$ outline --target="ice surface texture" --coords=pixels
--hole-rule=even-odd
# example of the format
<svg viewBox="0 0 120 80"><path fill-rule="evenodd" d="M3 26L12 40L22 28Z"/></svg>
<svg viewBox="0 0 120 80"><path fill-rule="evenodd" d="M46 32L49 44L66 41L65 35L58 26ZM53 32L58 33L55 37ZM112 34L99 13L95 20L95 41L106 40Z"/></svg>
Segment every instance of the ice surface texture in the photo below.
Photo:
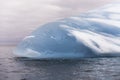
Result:
<svg viewBox="0 0 120 80"><path fill-rule="evenodd" d="M92 57L111 56L120 56L120 4L118 3L113 3L115 4L110 4L101 8L84 13L78 16L75 16L59 20L54 22L48 23L40 27L28 36L24 38L22 42L20 43L15 51L15 54L21 57L26 57L40 59L49 59L68 58L81 58Z"/></svg>

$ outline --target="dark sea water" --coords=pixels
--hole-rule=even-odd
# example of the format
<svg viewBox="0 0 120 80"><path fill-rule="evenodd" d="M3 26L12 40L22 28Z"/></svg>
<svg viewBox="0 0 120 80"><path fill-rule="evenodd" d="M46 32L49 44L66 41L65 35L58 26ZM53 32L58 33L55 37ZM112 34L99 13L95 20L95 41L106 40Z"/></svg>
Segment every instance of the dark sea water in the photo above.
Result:
<svg viewBox="0 0 120 80"><path fill-rule="evenodd" d="M17 58L13 55L12 50L16 47L12 46L1 46L0 49L0 80L120 80L120 59L119 57L107 58L89 58L77 60L32 60L24 58Z"/></svg>

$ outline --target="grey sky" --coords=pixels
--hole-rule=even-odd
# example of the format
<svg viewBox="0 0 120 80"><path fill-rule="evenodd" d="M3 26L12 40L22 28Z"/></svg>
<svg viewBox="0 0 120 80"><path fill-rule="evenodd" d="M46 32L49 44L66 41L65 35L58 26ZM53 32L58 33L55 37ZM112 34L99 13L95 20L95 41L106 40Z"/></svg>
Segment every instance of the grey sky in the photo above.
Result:
<svg viewBox="0 0 120 80"><path fill-rule="evenodd" d="M35 29L41 25L55 20L58 19L71 16L74 15L78 15L83 12L87 11L91 9L98 8L96 7L102 6L108 3L113 2L120 1L120 0L0 0L0 43L15 43L19 41Z"/></svg>

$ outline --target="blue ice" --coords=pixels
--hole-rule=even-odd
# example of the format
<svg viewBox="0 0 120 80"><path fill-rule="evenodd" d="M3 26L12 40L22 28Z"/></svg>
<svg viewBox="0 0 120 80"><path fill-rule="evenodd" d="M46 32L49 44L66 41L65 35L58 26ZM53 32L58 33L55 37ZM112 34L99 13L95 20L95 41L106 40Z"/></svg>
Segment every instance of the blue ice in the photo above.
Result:
<svg viewBox="0 0 120 80"><path fill-rule="evenodd" d="M26 57L36 59L56 59L63 58L67 59L76 58L97 57L108 56L120 56L120 9L120 5L119 3L115 3L113 4L109 4L103 7L81 14L80 15L67 18L48 23L42 26L41 26L30 34L30 35L25 37L21 43L19 44L14 53L18 56L21 57Z"/></svg>

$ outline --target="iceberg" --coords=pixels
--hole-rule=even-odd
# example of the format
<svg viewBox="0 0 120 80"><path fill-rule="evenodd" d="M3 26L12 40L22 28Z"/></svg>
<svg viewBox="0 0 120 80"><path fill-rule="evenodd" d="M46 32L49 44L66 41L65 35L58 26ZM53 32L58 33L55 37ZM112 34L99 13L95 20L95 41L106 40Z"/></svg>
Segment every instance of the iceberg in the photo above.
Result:
<svg viewBox="0 0 120 80"><path fill-rule="evenodd" d="M23 41L19 44L14 52L17 56L21 57L25 57L35 59L68 59L75 58L73 59L80 58L98 57L120 56L120 9L120 3L112 3L114 4L109 4L103 7L95 9L79 15L78 16L74 16L48 23L42 26L41 26L23 39Z"/></svg>

